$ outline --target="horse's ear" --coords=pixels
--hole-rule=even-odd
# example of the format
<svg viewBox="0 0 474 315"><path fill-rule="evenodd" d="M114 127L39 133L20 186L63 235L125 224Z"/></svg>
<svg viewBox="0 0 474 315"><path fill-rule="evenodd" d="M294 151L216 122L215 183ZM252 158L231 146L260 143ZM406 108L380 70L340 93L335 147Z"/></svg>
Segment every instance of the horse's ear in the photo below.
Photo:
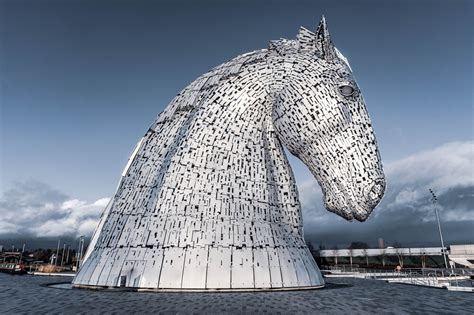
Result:
<svg viewBox="0 0 474 315"><path fill-rule="evenodd" d="M299 46L300 50L305 50L303 51L309 50L313 50L315 49L316 39L315 33L312 32L305 28L301 26L299 31L296 37L299 43Z"/></svg>
<svg viewBox="0 0 474 315"><path fill-rule="evenodd" d="M336 56L336 52L331 40L326 21L324 16L322 16L321 20L317 29L315 39L316 43L315 44L317 52L326 60L333 60Z"/></svg>

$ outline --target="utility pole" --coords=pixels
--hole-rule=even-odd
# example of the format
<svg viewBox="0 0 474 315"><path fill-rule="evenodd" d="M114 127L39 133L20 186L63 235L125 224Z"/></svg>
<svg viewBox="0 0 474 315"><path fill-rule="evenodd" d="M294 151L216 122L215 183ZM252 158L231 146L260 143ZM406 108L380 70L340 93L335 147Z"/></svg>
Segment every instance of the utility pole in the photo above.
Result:
<svg viewBox="0 0 474 315"><path fill-rule="evenodd" d="M441 241L443 258L444 258L445 268L448 269L446 254L443 237L440 223L438 211L437 206L437 197L433 191L432 189L429 189L430 192L432 197L431 196L431 200L433 204L436 216L440 238Z"/></svg>

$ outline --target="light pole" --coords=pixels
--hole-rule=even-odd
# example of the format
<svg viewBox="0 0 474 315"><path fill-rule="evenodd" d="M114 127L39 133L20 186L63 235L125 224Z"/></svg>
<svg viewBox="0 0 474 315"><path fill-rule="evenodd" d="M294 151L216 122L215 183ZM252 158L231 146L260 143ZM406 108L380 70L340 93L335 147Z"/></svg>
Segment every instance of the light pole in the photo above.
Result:
<svg viewBox="0 0 474 315"><path fill-rule="evenodd" d="M77 269L78 271L81 266L82 257L83 253L84 241L84 236L80 236L79 246L78 251L79 251L78 256Z"/></svg>
<svg viewBox="0 0 474 315"><path fill-rule="evenodd" d="M55 262L54 265L57 266L57 262L59 253L60 245L60 240L59 238L58 242L56 254L55 258Z"/></svg>
<svg viewBox="0 0 474 315"><path fill-rule="evenodd" d="M66 262L65 263L67 266L69 259L70 245L68 245L67 250Z"/></svg>
<svg viewBox="0 0 474 315"><path fill-rule="evenodd" d="M445 249L444 242L442 234L442 232L440 224L439 216L437 208L437 198L435 194L432 189L429 189L430 192L432 197L431 200L433 204L436 216L441 243L442 247L442 251L445 265L445 268L448 269L448 265L447 262Z"/></svg>
<svg viewBox="0 0 474 315"><path fill-rule="evenodd" d="M66 243L64 243L62 253L61 262L61 266L63 266L64 259L66 246Z"/></svg>
<svg viewBox="0 0 474 315"><path fill-rule="evenodd" d="M22 261L24 250L25 252L25 243L23 243L23 245L20 257L20 263Z"/></svg>

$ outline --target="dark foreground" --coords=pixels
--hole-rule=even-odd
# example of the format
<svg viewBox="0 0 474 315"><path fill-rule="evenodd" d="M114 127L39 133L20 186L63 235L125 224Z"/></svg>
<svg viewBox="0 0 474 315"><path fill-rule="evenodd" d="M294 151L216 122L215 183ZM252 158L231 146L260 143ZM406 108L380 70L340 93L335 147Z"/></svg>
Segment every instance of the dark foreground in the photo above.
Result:
<svg viewBox="0 0 474 315"><path fill-rule="evenodd" d="M376 280L363 280L344 278L326 279L327 285L325 289L307 291L240 293L152 293L96 291L73 289L61 289L49 287L46 284L71 281L71 278L60 277L20 276L0 274L0 314L28 314L63 313L70 314L129 313L196 314L251 314L256 313L279 314L383 314L474 314L474 294L398 284L390 284Z"/></svg>

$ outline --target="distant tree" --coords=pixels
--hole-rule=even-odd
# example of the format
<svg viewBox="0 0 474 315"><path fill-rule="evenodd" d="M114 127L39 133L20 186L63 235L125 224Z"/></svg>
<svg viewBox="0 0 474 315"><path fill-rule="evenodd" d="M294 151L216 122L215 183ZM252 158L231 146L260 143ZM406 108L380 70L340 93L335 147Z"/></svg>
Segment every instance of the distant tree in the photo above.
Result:
<svg viewBox="0 0 474 315"><path fill-rule="evenodd" d="M39 261L48 262L53 252L53 250L51 249L44 249L41 248L34 250L31 252L35 260Z"/></svg>
<svg viewBox="0 0 474 315"><path fill-rule="evenodd" d="M312 242L308 241L309 242L306 242L308 248L311 253L313 253L315 250L313 245Z"/></svg>
<svg viewBox="0 0 474 315"><path fill-rule="evenodd" d="M355 241L350 244L348 248L351 249L368 249L369 247L367 243L358 241Z"/></svg>

